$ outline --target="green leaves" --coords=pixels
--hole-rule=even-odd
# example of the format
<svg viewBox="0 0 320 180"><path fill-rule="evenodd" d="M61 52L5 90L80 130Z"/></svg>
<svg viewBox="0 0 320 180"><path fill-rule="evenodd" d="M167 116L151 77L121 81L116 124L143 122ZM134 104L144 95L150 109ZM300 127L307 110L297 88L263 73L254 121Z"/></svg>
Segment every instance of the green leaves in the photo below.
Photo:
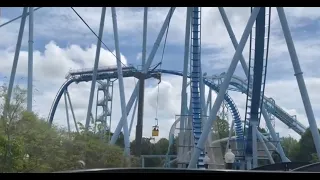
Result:
<svg viewBox="0 0 320 180"><path fill-rule="evenodd" d="M107 145L107 141L102 139L90 129L89 132L85 132L82 124L78 122L81 132L79 133L73 132L69 135L64 129L54 126L50 127L48 123L34 114L25 111L26 91L18 87L15 87L10 105L1 104L0 108L2 115L5 108L7 113L6 117L2 116L0 126L0 172L51 172L78 169L79 165L78 161L82 160L86 163L86 168L97 168L120 167L123 165L123 149L117 146ZM0 93L0 98L6 99L6 87Z"/></svg>
<svg viewBox="0 0 320 180"><path fill-rule="evenodd" d="M319 159L317 158L315 146L314 144L312 135L310 130L309 127L303 135L302 135L300 140L298 141L290 136L282 138L281 144L288 158L292 161L312 162L319 162Z"/></svg>

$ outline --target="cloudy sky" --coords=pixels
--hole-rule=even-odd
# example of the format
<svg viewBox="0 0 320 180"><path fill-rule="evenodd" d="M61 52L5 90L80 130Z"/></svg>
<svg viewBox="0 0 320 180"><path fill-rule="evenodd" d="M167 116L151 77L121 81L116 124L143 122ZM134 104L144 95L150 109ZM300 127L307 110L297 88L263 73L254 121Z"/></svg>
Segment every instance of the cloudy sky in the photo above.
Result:
<svg viewBox="0 0 320 180"><path fill-rule="evenodd" d="M70 8L45 7L35 12L34 17L34 105L33 110L41 116L47 118L53 100L59 88L65 80L65 75L70 69L93 68L97 39ZM271 22L271 33L267 82L265 95L274 99L276 103L292 115L297 115L299 121L308 126L307 120L289 56L275 7L273 8ZM320 125L320 95L316 93L320 86L320 75L317 71L317 61L320 57L320 41L315 38L319 35L318 29L320 13L319 8L304 8L285 8L289 24L298 54L317 121ZM234 52L232 44L217 8L202 8L202 66L209 75L219 74L227 70ZM155 115L157 94L159 98L158 116L161 137L167 137L169 129L180 109L181 78L164 74L158 95L157 91L156 80L149 79L146 90L144 121L144 136L150 137ZM117 13L121 54L123 63L132 64L136 66L141 65L143 8L117 8ZM186 8L177 8L173 15L169 30L166 49L164 56L162 69L182 70L183 58ZM0 44L0 58L1 62L0 71L1 80L7 84L10 74L20 21L18 20L0 28L1 39ZM77 120L84 122L88 104L90 83L71 84L69 89ZM168 12L169 8L149 8L147 54L149 54L158 33ZM238 41L249 18L250 8L225 8ZM27 72L28 24L27 19L15 83L25 85ZM99 26L101 8L90 8L75 8L97 34ZM114 41L111 14L111 9L107 7L103 41L114 52ZM112 121L113 130L121 115L118 84L115 82ZM11 19L21 15L23 8L1 8L0 24L4 23ZM115 57L104 47L101 48L100 66L116 65ZM66 127L66 118L63 97L55 114L54 123ZM300 137L277 119L276 130L283 136L289 136ZM244 116L245 98L242 94L230 92L238 107L243 118ZM126 102L130 98L135 82L134 78L125 78L125 88ZM153 64L157 63L161 60L162 43L154 59ZM236 75L244 77L243 69L239 66L236 71ZM247 46L244 55L247 59L249 46ZM135 135L135 124L131 136L131 140Z"/></svg>

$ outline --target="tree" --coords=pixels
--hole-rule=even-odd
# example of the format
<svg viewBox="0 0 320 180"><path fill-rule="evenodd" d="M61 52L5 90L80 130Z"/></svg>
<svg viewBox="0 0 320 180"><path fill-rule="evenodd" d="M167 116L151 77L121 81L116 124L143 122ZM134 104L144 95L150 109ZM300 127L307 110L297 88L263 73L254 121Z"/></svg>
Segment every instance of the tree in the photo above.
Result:
<svg viewBox="0 0 320 180"><path fill-rule="evenodd" d="M305 133L301 136L301 138L299 142L298 152L296 156L296 160L300 161L315 162L319 161L315 155L316 153L316 151L312 135L310 129L308 128Z"/></svg>
<svg viewBox="0 0 320 180"><path fill-rule="evenodd" d="M216 140L228 137L230 129L228 121L224 119L222 119L218 116L217 115L217 119L214 121L212 130L213 132L212 134L213 140ZM225 141L226 142L222 142L218 143L220 144L221 153L224 154L225 154L226 146L227 146L227 142ZM218 150L217 148L216 150Z"/></svg>
<svg viewBox="0 0 320 180"><path fill-rule="evenodd" d="M312 135L310 130L309 127L303 135L302 135L300 140L298 141L295 139L289 136L290 137L283 137L281 143L282 146L287 157L292 161L312 162L317 162L319 161L316 154L316 151Z"/></svg>
<svg viewBox="0 0 320 180"><path fill-rule="evenodd" d="M281 140L281 144L287 157L292 161L295 161L297 156L299 152L299 142L295 139L293 137L289 136L290 137L283 137Z"/></svg>
<svg viewBox="0 0 320 180"><path fill-rule="evenodd" d="M48 123L34 114L25 111L26 91L17 86L14 90L11 103L8 105L1 104L1 110L0 137L0 172L49 172L76 169L79 168L78 161L81 160L85 162L86 168L94 168L121 167L124 165L123 160L123 149L119 146L110 146L105 140L100 138L99 134L94 133L91 129L86 132L79 122L80 132L71 132L70 134L63 129L53 125L51 128ZM2 102L6 102L6 88L2 88L1 94ZM133 166L137 166L139 163L137 159L133 158Z"/></svg>
<svg viewBox="0 0 320 180"><path fill-rule="evenodd" d="M228 121L220 118L218 115L217 118L214 122L213 125L213 135L214 139L221 139L229 136L229 129L230 129Z"/></svg>

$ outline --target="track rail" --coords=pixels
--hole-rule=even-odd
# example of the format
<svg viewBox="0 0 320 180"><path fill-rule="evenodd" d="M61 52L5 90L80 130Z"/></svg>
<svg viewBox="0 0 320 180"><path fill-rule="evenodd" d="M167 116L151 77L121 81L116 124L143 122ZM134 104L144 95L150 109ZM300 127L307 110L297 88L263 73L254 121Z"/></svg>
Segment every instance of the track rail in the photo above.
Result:
<svg viewBox="0 0 320 180"><path fill-rule="evenodd" d="M267 111L272 112L272 114L289 127L293 129L297 133L301 135L306 131L306 127L299 122L277 105L273 105L269 98L264 95L263 106ZM70 77L60 88L54 100L48 116L48 121L51 125L59 102L65 89L72 83L87 82L92 80L92 74L80 76L74 77ZM242 79L236 76L234 76L231 81L229 85L233 86L241 92L245 94L247 89L245 80ZM117 72L102 72L97 75L97 80L101 80L111 78L117 78ZM150 78L154 74L161 73L174 75L183 76L182 72L171 70L156 70L149 73ZM204 78L204 83L212 88L216 87L218 92L218 85L214 84L210 79ZM134 71L124 71L123 74L124 77L133 77L137 71L133 70ZM239 118L240 120L240 115Z"/></svg>

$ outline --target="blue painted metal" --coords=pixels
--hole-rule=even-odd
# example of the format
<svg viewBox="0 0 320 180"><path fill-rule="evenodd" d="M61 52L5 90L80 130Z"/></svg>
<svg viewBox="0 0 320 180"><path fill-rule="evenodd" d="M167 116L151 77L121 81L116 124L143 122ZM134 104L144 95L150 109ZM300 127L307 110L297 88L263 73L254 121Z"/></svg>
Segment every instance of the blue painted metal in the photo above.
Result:
<svg viewBox="0 0 320 180"><path fill-rule="evenodd" d="M269 98L264 96L264 106L266 110L270 112L281 121L288 126L289 126L297 133L301 135L306 131L306 127L297 120L283 110L282 108L275 104L270 102ZM48 121L51 124L53 120L57 107L63 92L71 83L87 82L92 80L92 70L91 73L87 72L83 75L68 76L69 78L60 88L57 93L49 112ZM116 69L113 69L113 72L109 70L113 68L105 68L105 71L99 71L97 78L97 80L101 80L105 79L116 78L117 74ZM230 82L230 86L237 88L240 92L245 93L247 92L247 87L244 80L237 78L236 80L234 79ZM148 73L151 78L152 73L156 73L161 72L161 73L174 75L183 76L182 72L171 70L163 70L158 70ZM137 71L134 67L130 68L123 69L123 77L133 77ZM212 84L211 88L218 87L214 82L209 79L204 78L205 85Z"/></svg>
<svg viewBox="0 0 320 180"><path fill-rule="evenodd" d="M297 120L290 115L284 110L273 102L268 97L264 96L263 103L264 103L263 106L267 111L271 113L289 127L297 133L301 135L306 131L307 127L306 127ZM242 92L243 93L247 93L247 87L244 83L246 81L242 80L244 82L243 83L234 81L232 82L230 82L230 86L232 86L238 89L238 91ZM249 122L245 123L248 124L248 123Z"/></svg>
<svg viewBox="0 0 320 180"><path fill-rule="evenodd" d="M71 76L61 87L58 91L58 92L54 100L53 104L49 113L48 122L51 124L53 121L54 116L56 109L64 90L72 83L86 82L91 80L93 76L86 72L86 75ZM225 96L225 101L227 102L232 114L235 121L239 125L236 125L236 132L237 136L241 136L238 138L241 138L242 132L241 122L241 118L238 110L235 105L235 103L232 99L227 93ZM117 76L116 69L113 70L116 72L112 72L108 71L104 73L98 74L97 79L98 80L109 79L116 78ZM170 74L174 75L183 76L183 72L169 70L165 70L161 69L163 70L156 70L152 72L149 72L149 78L150 76L151 78L152 74L156 74L159 72L166 74ZM203 80L205 85L206 85L212 89L216 92L219 92L219 86L212 81L212 80L205 78ZM130 68L130 70L123 70L123 73L124 77L132 77L137 71L138 70L133 70L133 72ZM190 74L186 77L190 78Z"/></svg>
<svg viewBox="0 0 320 180"><path fill-rule="evenodd" d="M94 92L95 90L96 81L97 73L98 73L97 71L100 58L101 42L100 40L102 39L104 26L105 19L106 7L103 7L102 9L100 22L99 31L99 38L97 41L97 45L95 57L92 80L90 92L88 106L86 119L85 126L85 130L88 130L90 122L90 117L92 109Z"/></svg>
<svg viewBox="0 0 320 180"><path fill-rule="evenodd" d="M23 10L22 17L18 34L17 43L16 42L15 52L13 60L13 63L11 72L10 77L7 94L8 99L7 100L6 104L10 104L11 97L13 89L14 82L19 58L22 41L26 19L28 8L29 7L24 7ZM6 111L4 111L4 117L6 117Z"/></svg>
<svg viewBox="0 0 320 180"><path fill-rule="evenodd" d="M229 108L234 120L236 136L237 144L241 144L243 141L243 132L241 119L240 114L233 100L226 94L225 96L225 100L227 103L228 108Z"/></svg>
<svg viewBox="0 0 320 180"><path fill-rule="evenodd" d="M212 125L220 108L221 104L224 100L224 96L228 88L230 81L237 66L239 60L248 38L255 20L260 9L260 7L255 7L252 14L249 19L247 24L241 37L241 39L236 51L234 55L233 56L231 63L225 76L223 82L220 86L220 90L217 96L214 104L210 112L210 115L208 119L203 127L203 131L198 141L197 147L195 148L190 160L188 168L195 168L202 151L205 146L206 141L208 136L211 131Z"/></svg>
<svg viewBox="0 0 320 180"><path fill-rule="evenodd" d="M259 13L257 17L256 25L255 44L255 53L253 69L253 80L252 97L250 119L250 121L259 121L259 114L260 114L259 110L261 105L260 101L263 94L261 94L262 89L261 87L263 83L264 84L263 80L264 74L263 68L264 70L264 61L267 59L264 59L264 52L265 22L265 7L261 7Z"/></svg>
<svg viewBox="0 0 320 180"><path fill-rule="evenodd" d="M319 160L320 158L320 137L317 125L308 93L304 80L303 75L303 73L300 66L298 57L295 48L291 34L288 24L287 20L283 7L277 7L278 14L281 25L288 49L291 59L293 67L297 81L301 96L305 109L308 121L309 121L310 128L314 142L318 157Z"/></svg>
<svg viewBox="0 0 320 180"><path fill-rule="evenodd" d="M254 46L256 47L249 50L254 52L254 59L250 58L249 63L249 68L248 87L248 91L252 90L246 94L253 94L251 96L247 95L247 101L246 110L247 108L246 120L250 121L248 132L246 135L247 139L246 146L246 156L252 156L254 150L252 147L254 141L256 141L256 138L253 139L252 132L254 127L250 124L254 121L257 122L254 124L257 124L260 118L260 112L259 112L261 105L260 101L263 96L261 93L261 86L263 83L262 78L263 80L264 57L264 47L265 25L265 7L261 7L258 15L256 20L255 37L255 43Z"/></svg>
<svg viewBox="0 0 320 180"><path fill-rule="evenodd" d="M27 111L32 112L33 96L33 53L34 35L34 17L33 12L34 14L34 9L33 7L29 7L29 32L28 51L28 75L27 94Z"/></svg>
<svg viewBox="0 0 320 180"><path fill-rule="evenodd" d="M102 134L102 136L100 137L104 138L107 131L107 129L110 136L112 110L113 89L113 82L108 79L107 78L107 82L99 82L99 84L97 92L97 97L96 108L97 106L96 113L99 106L100 107L102 108L102 113L98 116L96 115L95 123L95 127L98 121L103 127ZM102 99L98 99L100 93L98 92L102 92L103 96ZM109 137L109 141L110 139L112 137Z"/></svg>
<svg viewBox="0 0 320 180"><path fill-rule="evenodd" d="M233 45L234 49L236 49L238 45L237 39L236 39L233 31L227 16L225 12L223 7L218 7L219 10L222 18L227 30ZM263 115L265 120L271 136L274 140L278 141L276 134L272 125L269 119L268 113L266 109L264 108L262 108L262 115ZM248 67L243 56L241 56L240 61L246 77L248 77ZM288 159L285 155L282 147L278 144L277 147L278 150L282 160L284 161L288 161ZM298 122L300 124L294 127L295 131L301 133L302 131L301 131L303 128L303 133L305 131L305 127ZM296 121L290 117L289 118L291 122L296 122L298 121ZM270 20L271 18L269 17L269 23L270 25ZM281 121L285 122L282 120L281 120ZM271 10L269 10L270 11L271 13ZM269 15L270 16L270 12L269 14ZM264 99L266 98L265 96ZM288 116L283 116L286 117Z"/></svg>
<svg viewBox="0 0 320 180"><path fill-rule="evenodd" d="M75 71L71 72L74 76L68 75L67 76L69 79L62 85L57 94L55 98L49 114L48 121L51 125L52 124L54 116L57 106L58 105L63 92L71 83L76 82L76 83L89 81L92 79L92 75L88 70L84 70L84 75L81 75L80 71ZM225 100L232 114L234 120L237 125L236 126L236 131L237 139L242 139L242 133L243 135L241 124L241 118L238 110L234 102L231 97L227 94L225 96ZM114 72L111 71L112 67L110 68L104 68L104 71L100 69L98 71L100 72L97 77L97 81L98 80L117 78L116 68L112 68ZM204 78L203 80L205 85L206 85L212 89L216 92L219 92L219 87L215 82L210 79ZM157 70L148 73L151 78L152 74L156 74L160 72L174 75L183 76L182 72L167 70L162 70ZM123 76L126 77L132 77L138 71L132 67L133 68L125 67L127 68L123 68ZM190 78L190 75L187 75L188 78Z"/></svg>
<svg viewBox="0 0 320 180"><path fill-rule="evenodd" d="M200 88L201 65L200 52L200 7L193 7L192 17L192 21L191 46L191 92L192 114L193 127L194 139L194 143L196 147L201 134L202 124L201 126L202 117L201 113L202 111L201 107ZM199 158L198 163L198 168L204 168L203 160L204 156L204 152L202 152Z"/></svg>
<svg viewBox="0 0 320 180"><path fill-rule="evenodd" d="M136 111L137 110L138 100L136 100L134 106L132 114L132 116L129 128L129 136L130 136L133 124Z"/></svg>
<svg viewBox="0 0 320 180"><path fill-rule="evenodd" d="M248 158L247 165L248 168L252 166L248 165L251 163L250 159L252 158L252 164L254 169L258 165L257 155L257 141L256 130L260 120L261 115L261 111L262 99L263 97L266 72L266 66L267 58L264 58L265 52L264 53L265 31L265 7L261 7L258 15L256 21L255 33L254 38L255 36L255 42L253 45L250 41L250 52L253 51L254 55L253 60L251 57L251 52L249 58L248 87L246 111L246 118L249 122L249 127L247 135L246 133L247 140L246 145L245 158ZM251 49L252 45L255 47ZM249 95L249 94L251 94L251 99Z"/></svg>
<svg viewBox="0 0 320 180"><path fill-rule="evenodd" d="M143 73L147 72L151 64L158 49L164 34L169 25L170 20L175 10L175 7L171 7L163 24L157 37L153 47L151 51L143 68ZM126 109L128 113L131 109L136 98L138 94L139 84L140 82L138 81L128 102L126 108ZM120 134L121 130L123 126L122 120L120 120L109 143L111 144L115 144L116 141ZM121 119L123 118L122 116Z"/></svg>
<svg viewBox="0 0 320 180"><path fill-rule="evenodd" d="M235 103L230 96L226 93L224 99L227 103L228 104L226 104L229 109L234 120L235 126L236 138L238 142L243 142L243 132L241 119L240 114L237 108ZM203 80L205 85L209 86L212 89L217 93L220 91L219 86L215 84L215 83L212 79L208 79L204 78ZM216 86L213 86L214 85Z"/></svg>

